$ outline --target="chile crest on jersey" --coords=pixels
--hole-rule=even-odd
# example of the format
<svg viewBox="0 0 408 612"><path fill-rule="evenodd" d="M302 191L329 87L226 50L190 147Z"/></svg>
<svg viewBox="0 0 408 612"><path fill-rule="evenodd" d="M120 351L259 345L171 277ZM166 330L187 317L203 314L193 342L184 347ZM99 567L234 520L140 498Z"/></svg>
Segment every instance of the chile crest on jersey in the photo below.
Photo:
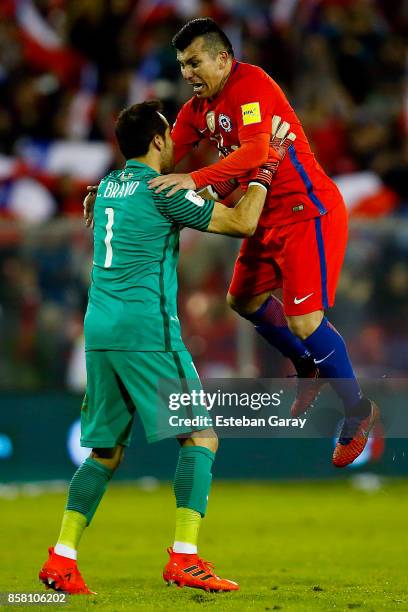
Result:
<svg viewBox="0 0 408 612"><path fill-rule="evenodd" d="M226 132L230 132L232 130L232 126L231 119L225 114L220 112L219 117L219 124L222 129Z"/></svg>
<svg viewBox="0 0 408 612"><path fill-rule="evenodd" d="M217 113L218 109L207 111L205 118L207 127L210 133L209 139L216 144L219 151L220 157L225 157L230 153L238 148L239 146L237 134L233 134L233 124L231 118L226 113L222 112Z"/></svg>

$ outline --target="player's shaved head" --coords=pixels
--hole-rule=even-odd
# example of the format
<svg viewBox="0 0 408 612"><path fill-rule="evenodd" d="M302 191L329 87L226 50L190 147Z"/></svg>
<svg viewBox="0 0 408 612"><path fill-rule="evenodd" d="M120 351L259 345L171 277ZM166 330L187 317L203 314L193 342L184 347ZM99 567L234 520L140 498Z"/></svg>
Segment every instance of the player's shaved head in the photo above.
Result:
<svg viewBox="0 0 408 612"><path fill-rule="evenodd" d="M176 34L172 39L172 43L176 50L180 51L184 51L197 37L203 37L204 48L209 54L214 55L221 51L226 51L232 58L234 54L232 47L231 42L221 28L211 18L197 18L186 23Z"/></svg>
<svg viewBox="0 0 408 612"><path fill-rule="evenodd" d="M162 103L157 100L153 100L133 105L121 111L118 117L115 128L115 132L119 147L126 160L129 159L143 156L147 154L149 146L155 135L159 135L164 137L169 124L162 113Z"/></svg>

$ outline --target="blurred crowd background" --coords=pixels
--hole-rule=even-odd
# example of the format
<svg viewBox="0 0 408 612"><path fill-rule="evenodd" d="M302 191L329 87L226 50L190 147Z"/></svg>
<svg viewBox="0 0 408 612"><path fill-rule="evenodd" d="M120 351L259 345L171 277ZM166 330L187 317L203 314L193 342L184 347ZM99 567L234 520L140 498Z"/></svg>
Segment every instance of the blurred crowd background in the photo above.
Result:
<svg viewBox="0 0 408 612"><path fill-rule="evenodd" d="M81 221L84 188L123 162L114 144L113 131L116 114L126 105L153 97L162 99L171 122L192 91L182 81L170 40L187 19L199 16L212 16L230 35L237 59L259 65L281 84L303 123L319 162L337 182L349 206L351 221L350 242L335 309L330 317L346 337L358 373L369 376L406 376L408 372L408 203L407 185L408 145L408 91L407 62L408 4L403 0L66 0L2 0L0 4L0 389L30 390L64 388L80 390L84 384L82 325L92 259L92 237ZM284 376L290 374L289 365L253 334L250 326L227 309L224 299L239 242L185 230L182 243L180 311L185 340L203 376ZM192 152L181 168L197 169L214 160L214 152L205 147Z"/></svg>

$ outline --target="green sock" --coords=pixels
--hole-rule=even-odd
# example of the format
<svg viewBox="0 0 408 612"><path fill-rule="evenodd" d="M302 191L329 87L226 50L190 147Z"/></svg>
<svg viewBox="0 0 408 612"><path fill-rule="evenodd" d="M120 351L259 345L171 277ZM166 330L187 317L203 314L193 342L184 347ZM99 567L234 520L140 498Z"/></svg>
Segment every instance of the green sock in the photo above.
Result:
<svg viewBox="0 0 408 612"><path fill-rule="evenodd" d="M108 483L112 477L113 471L108 468L101 463L91 458L87 458L78 469L72 478L69 489L66 510L71 510L80 513L86 517L86 524L89 525L106 489Z"/></svg>
<svg viewBox="0 0 408 612"><path fill-rule="evenodd" d="M174 480L174 489L177 508L186 508L196 511L203 517L205 515L212 478L211 470L215 455L212 451L205 447L195 446L187 446L180 449L179 457Z"/></svg>

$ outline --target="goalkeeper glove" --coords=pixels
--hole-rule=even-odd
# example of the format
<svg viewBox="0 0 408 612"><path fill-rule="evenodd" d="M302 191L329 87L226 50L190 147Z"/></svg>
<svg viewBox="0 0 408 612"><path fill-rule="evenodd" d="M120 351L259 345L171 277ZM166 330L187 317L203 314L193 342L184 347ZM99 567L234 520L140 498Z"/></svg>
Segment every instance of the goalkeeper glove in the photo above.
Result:
<svg viewBox="0 0 408 612"><path fill-rule="evenodd" d="M288 149L296 139L296 135L290 131L290 126L288 122L282 121L281 116L274 115L272 119L272 130L270 143L270 147L275 158L272 160L268 160L268 164L270 164L274 167L276 172L280 162L285 158Z"/></svg>
<svg viewBox="0 0 408 612"><path fill-rule="evenodd" d="M259 185L263 187L268 190L271 184L274 174L276 170L274 166L274 162L270 163L266 163L258 169L255 176L251 180L248 185L249 188L252 185Z"/></svg>
<svg viewBox="0 0 408 612"><path fill-rule="evenodd" d="M276 155L276 159L268 161L259 168L249 184L254 183L259 184L267 189L270 187L273 177L277 170L280 163L284 158L288 149L296 139L296 135L292 132L290 132L290 125L286 122L282 122L281 117L275 115L272 120L272 132L270 146Z"/></svg>

